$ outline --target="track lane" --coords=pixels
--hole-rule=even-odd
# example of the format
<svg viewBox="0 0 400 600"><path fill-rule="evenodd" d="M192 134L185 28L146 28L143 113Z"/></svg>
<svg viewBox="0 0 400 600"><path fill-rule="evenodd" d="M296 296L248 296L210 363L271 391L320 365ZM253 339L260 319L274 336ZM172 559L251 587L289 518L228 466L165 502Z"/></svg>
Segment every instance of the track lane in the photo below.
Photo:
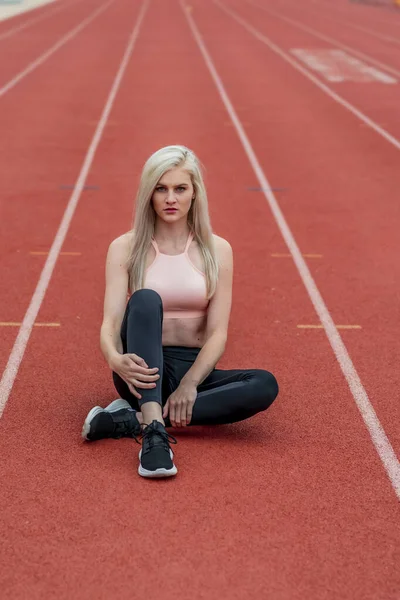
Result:
<svg viewBox="0 0 400 600"><path fill-rule="evenodd" d="M200 598L234 599L269 593L275 598L354 598L354 590L371 600L381 593L394 595L398 581L392 565L397 510L391 490L326 341L309 343L295 328L296 322L313 319L314 313L292 263L265 259L273 251L286 251L265 202L254 197L256 181L177 4L154 1L152 5L113 112L114 127L107 130L91 174L99 183L100 193L79 204L67 241L83 252L79 264L59 262L39 317L45 320L58 316L69 324L58 331L58 341L34 331L11 401L0 425L5 435L0 440L5 477L21 472L1 517L14 525L7 537L20 568L3 574L21 598L28 585L33 598L54 593L60 598L116 595L131 599L132 591L124 576L140 563L140 575L133 583L137 594L148 593L157 577L162 579L164 598ZM181 433L176 457L181 471L175 482L145 482L136 476L138 446L129 440L107 441L84 447L77 438L84 415L95 401L103 402L114 397L109 375L97 348L103 290L104 257L109 240L128 228L138 173L149 153L161 145L177 141L191 145L206 163L212 217L215 231L231 240L235 253L235 295L230 340L224 366L260 366L275 371L281 384L281 397L268 413L232 427L198 428ZM207 39L211 29L214 50L236 56L237 30L230 39L224 26L220 48L222 21L214 8L198 6ZM241 65L256 74L259 54L247 43ZM227 74L236 91L244 73ZM276 164L276 149L269 148L268 163ZM34 478L23 477L27 465L36 473ZM145 519L150 503L153 513L152 521ZM169 551L154 554L155 546Z"/></svg>

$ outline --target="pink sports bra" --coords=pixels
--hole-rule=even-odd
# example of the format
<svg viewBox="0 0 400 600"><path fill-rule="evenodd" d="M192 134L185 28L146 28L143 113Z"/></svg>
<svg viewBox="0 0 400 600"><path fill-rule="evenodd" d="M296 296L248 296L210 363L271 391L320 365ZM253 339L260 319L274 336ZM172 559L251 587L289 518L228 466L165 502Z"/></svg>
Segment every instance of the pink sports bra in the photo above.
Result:
<svg viewBox="0 0 400 600"><path fill-rule="evenodd" d="M207 312L209 301L206 297L206 281L205 276L191 261L188 255L188 249L193 239L192 231L189 236L183 253L178 255L169 255L160 253L154 237L151 242L156 252L156 256L153 262L146 271L145 275L144 288L153 289L162 297L164 312L164 318L192 318L204 316Z"/></svg>

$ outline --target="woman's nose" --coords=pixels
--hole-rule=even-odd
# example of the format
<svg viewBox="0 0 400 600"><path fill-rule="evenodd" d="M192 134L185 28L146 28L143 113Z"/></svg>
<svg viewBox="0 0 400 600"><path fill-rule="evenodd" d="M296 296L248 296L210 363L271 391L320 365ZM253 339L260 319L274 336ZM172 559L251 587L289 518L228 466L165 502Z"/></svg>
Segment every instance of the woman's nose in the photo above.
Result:
<svg viewBox="0 0 400 600"><path fill-rule="evenodd" d="M175 194L174 190L170 190L168 191L167 202L172 203L170 202L175 202Z"/></svg>

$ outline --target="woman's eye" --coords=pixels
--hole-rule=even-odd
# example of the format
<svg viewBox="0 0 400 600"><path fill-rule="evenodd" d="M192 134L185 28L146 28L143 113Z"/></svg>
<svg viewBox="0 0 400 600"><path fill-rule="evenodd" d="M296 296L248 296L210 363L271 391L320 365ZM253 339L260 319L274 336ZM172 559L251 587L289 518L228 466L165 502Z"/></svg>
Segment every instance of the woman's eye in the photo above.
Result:
<svg viewBox="0 0 400 600"><path fill-rule="evenodd" d="M164 186L157 186L154 191L163 192L167 191L166 187ZM178 186L179 187L175 188L177 190L175 191L182 192L186 190L187 189L183 186Z"/></svg>

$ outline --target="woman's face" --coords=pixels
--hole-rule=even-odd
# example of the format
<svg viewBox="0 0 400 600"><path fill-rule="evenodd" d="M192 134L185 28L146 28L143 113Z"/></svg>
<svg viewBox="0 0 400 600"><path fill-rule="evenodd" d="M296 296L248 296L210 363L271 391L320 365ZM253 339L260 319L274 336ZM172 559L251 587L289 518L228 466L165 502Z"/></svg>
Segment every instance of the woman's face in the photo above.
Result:
<svg viewBox="0 0 400 600"><path fill-rule="evenodd" d="M161 178L155 188L152 198L153 207L158 217L167 222L175 222L187 216L191 205L194 194L194 190L190 175L182 167L177 167L166 172Z"/></svg>

